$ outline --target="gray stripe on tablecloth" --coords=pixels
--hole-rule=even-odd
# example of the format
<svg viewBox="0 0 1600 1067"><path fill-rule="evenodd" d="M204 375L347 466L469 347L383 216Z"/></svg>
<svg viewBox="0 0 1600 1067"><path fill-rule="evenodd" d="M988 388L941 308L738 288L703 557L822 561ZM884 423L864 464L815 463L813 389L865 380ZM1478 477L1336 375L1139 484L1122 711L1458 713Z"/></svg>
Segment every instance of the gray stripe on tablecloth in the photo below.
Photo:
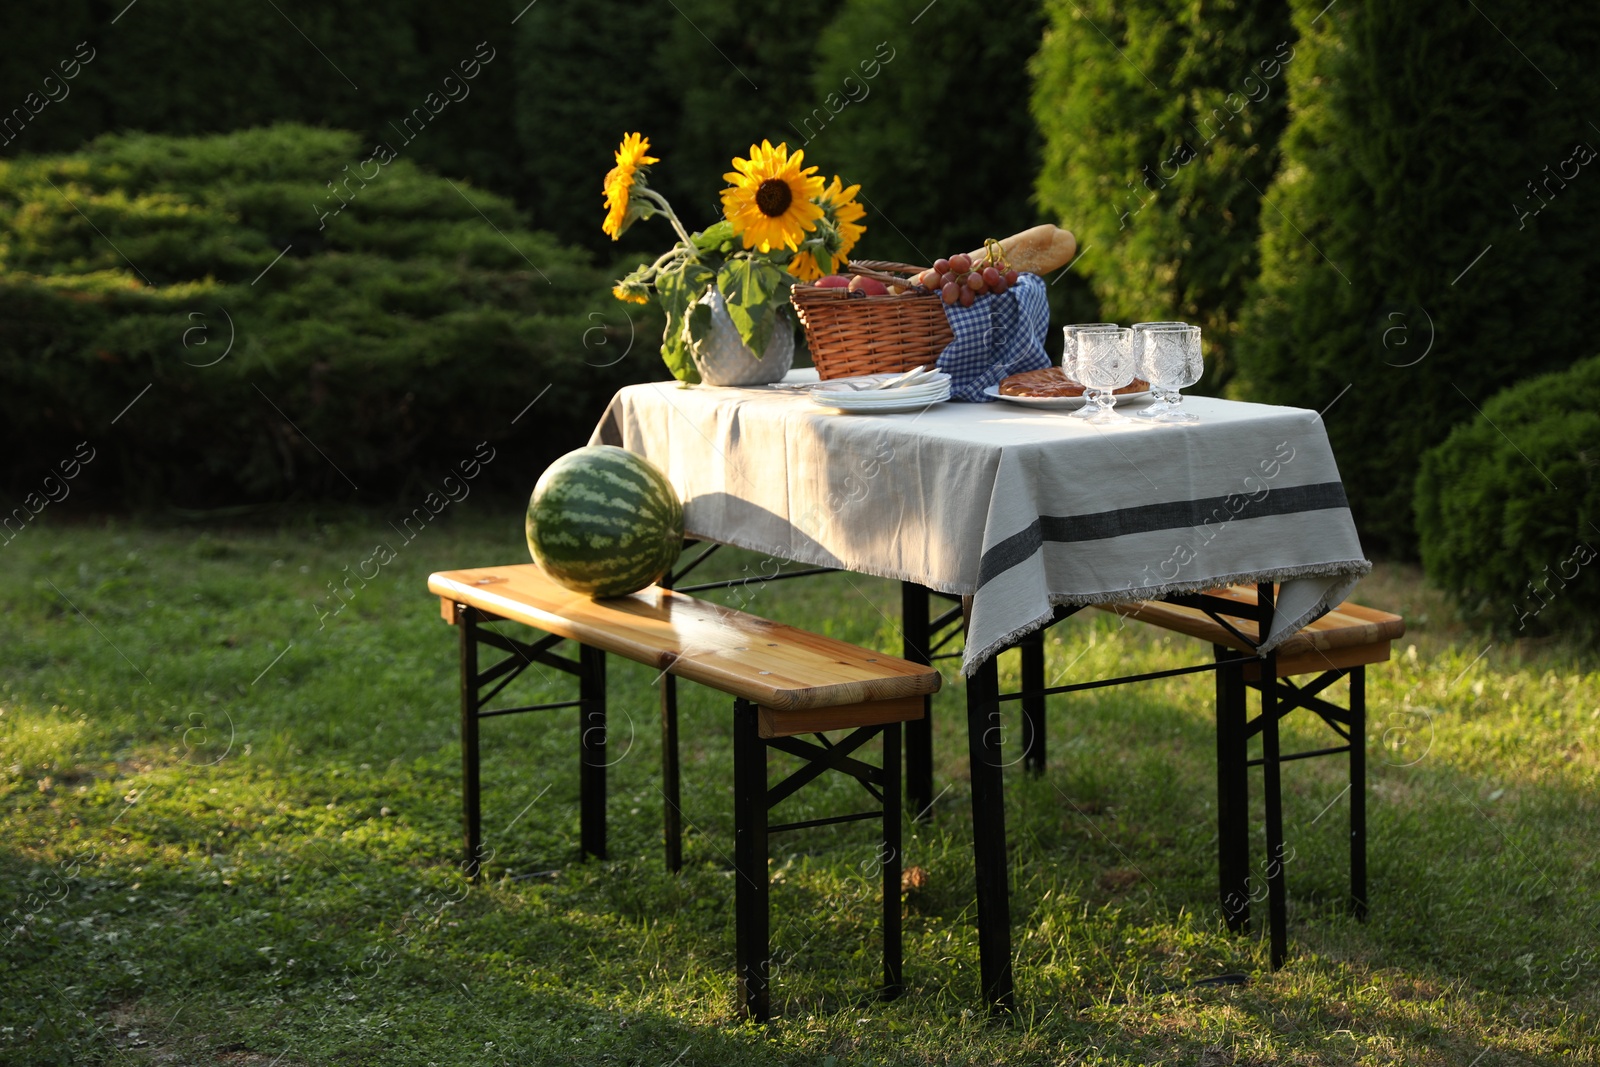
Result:
<svg viewBox="0 0 1600 1067"><path fill-rule="evenodd" d="M1033 556L1046 541L1066 543L1105 539L1167 530L1197 528L1219 511L1234 521L1330 509L1349 509L1341 481L1271 489L1266 496L1251 501L1247 496L1244 508L1231 513L1225 502L1242 494L1143 505L1078 516L1041 516L1021 531L996 544L982 555L978 587Z"/></svg>

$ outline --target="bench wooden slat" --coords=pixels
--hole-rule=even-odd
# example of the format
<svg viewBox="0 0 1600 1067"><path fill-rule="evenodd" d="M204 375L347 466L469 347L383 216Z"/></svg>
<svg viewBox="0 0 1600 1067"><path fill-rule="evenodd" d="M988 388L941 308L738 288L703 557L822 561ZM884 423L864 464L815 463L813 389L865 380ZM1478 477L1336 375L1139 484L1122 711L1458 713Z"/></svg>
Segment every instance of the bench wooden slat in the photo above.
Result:
<svg viewBox="0 0 1600 1067"><path fill-rule="evenodd" d="M1346 601L1278 645L1278 675L1287 676L1384 661L1390 657L1390 643L1405 634L1404 620L1397 615ZM1200 609L1158 601L1139 601L1098 605L1101 609L1247 653L1253 649ZM1207 591L1209 595L1253 607L1257 600L1254 586L1233 586ZM1258 626L1253 620L1224 615L1228 622L1249 638L1257 638Z"/></svg>
<svg viewBox="0 0 1600 1067"><path fill-rule="evenodd" d="M457 602L645 664L779 712L864 704L935 693L940 687L940 674L929 667L653 586L629 596L599 600L563 588L532 563L441 572L430 575L429 589L446 602Z"/></svg>
<svg viewBox="0 0 1600 1067"><path fill-rule="evenodd" d="M765 739L917 720L925 715L925 700L923 696L908 696L835 707L801 710L781 710L763 706L759 708L759 735Z"/></svg>

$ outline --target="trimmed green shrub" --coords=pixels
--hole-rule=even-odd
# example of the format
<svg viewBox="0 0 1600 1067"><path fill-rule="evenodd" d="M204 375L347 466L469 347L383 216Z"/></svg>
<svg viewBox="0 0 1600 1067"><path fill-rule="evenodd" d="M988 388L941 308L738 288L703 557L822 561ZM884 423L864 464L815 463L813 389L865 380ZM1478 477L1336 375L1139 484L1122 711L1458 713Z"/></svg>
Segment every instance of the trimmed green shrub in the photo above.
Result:
<svg viewBox="0 0 1600 1067"><path fill-rule="evenodd" d="M510 456L493 473L526 491L542 462L582 442L619 384L663 376L650 339L660 334L659 317L614 302L605 276L543 234L528 232L508 200L426 174L407 159L370 154L351 133L280 126L217 137L107 136L76 155L0 162L0 409L11 441L1 473L11 487L28 487L85 439L99 452L93 475L134 501L191 505L279 498L410 492L487 442Z"/></svg>
<svg viewBox="0 0 1600 1067"><path fill-rule="evenodd" d="M1499 393L1484 404L1482 413L1457 427L1444 442L1424 454L1416 486L1416 517L1423 564L1430 580L1453 593L1467 614L1486 621L1499 633L1514 637L1557 632L1576 626L1591 637L1600 623L1600 359L1597 355L1566 370L1532 379Z"/></svg>
<svg viewBox="0 0 1600 1067"><path fill-rule="evenodd" d="M1287 67L1292 113L1263 231L1259 291L1248 306L1237 345L1241 397L1322 410L1366 547L1408 555L1416 550L1411 494L1420 455L1498 391L1532 373L1560 369L1594 348L1588 325L1600 297L1600 249L1592 223L1600 206L1593 104L1600 96L1600 5L1568 4L1536 7L1500 0L1457 6L1294 0L1297 58Z"/></svg>
<svg viewBox="0 0 1600 1067"><path fill-rule="evenodd" d="M62 97L29 112L23 129L0 136L0 155L70 151L100 133L130 129L195 136L288 121L355 130L366 143L382 137L399 147L406 119L412 119L412 143L402 149L407 159L507 194L515 189L523 174L511 120L515 101L512 14L503 0L466 0L446 6L414 0L375 4L278 0L271 4L241 4L226 0L141 0L136 4L61 0L37 17L8 19L0 41L0 116L23 104L30 92ZM72 60L81 41L93 57L61 87L44 86L46 75L62 83L61 61ZM479 73L464 80L463 61Z"/></svg>
<svg viewBox="0 0 1600 1067"><path fill-rule="evenodd" d="M1043 165L1037 177L1038 202L1080 238L1081 265L1107 318L1123 322L1181 319L1204 327L1208 369L1199 391L1217 392L1232 373L1230 354L1249 283L1255 278L1261 195L1277 169L1278 141L1287 117L1286 71L1294 64L1294 36L1286 4L1230 2L1202 6L1173 0L1048 0L1049 33L1033 62L1033 111L1044 137Z"/></svg>

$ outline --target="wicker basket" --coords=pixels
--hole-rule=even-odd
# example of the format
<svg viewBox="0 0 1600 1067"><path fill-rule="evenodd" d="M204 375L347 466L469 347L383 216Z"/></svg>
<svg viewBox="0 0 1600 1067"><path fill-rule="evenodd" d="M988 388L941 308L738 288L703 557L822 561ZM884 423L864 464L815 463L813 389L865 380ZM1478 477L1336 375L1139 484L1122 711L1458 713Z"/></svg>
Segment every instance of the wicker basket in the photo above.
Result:
<svg viewBox="0 0 1600 1067"><path fill-rule="evenodd" d="M810 352L820 378L828 379L876 373L902 372L933 363L954 337L937 292L913 290L905 295L864 296L839 288L822 288L812 285L795 285L790 299L806 332ZM851 274L872 277L890 284L904 284L908 277L924 269L905 264L877 261L851 261L845 269Z"/></svg>

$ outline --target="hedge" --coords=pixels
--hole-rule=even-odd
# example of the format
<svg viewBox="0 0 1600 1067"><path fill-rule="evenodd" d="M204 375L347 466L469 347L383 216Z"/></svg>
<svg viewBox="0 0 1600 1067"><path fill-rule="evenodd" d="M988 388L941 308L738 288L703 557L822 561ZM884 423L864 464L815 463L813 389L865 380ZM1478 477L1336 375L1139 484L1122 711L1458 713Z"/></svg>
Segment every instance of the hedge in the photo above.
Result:
<svg viewBox="0 0 1600 1067"><path fill-rule="evenodd" d="M1560 369L1594 348L1588 324L1600 297L1600 248L1591 225L1600 202L1593 152L1600 138L1589 122L1600 88L1600 5L1567 4L1531 7L1506 0L1480 0L1474 5L1407 5L1367 0L1295 0L1296 57L1286 70L1292 107L1278 177L1267 193L1259 289L1247 308L1237 347L1241 396L1321 410L1368 551L1415 553L1411 498L1420 456L1496 392L1529 375Z"/></svg>
<svg viewBox="0 0 1600 1067"><path fill-rule="evenodd" d="M1033 63L1033 112L1044 138L1043 163L1036 178L1039 202L1080 237L1081 267L1108 319L1126 322L1177 319L1200 324L1205 331L1207 367L1199 392L1218 392L1233 372L1230 354L1247 291L1256 274L1262 191L1271 180L1278 163L1278 141L1287 117L1286 75L1296 59L1295 36L1285 4L1230 2L1201 5L1170 0L1053 0L1046 4L1050 29Z"/></svg>
<svg viewBox="0 0 1600 1067"><path fill-rule="evenodd" d="M1600 631L1600 403L1600 355L1562 371L1525 381L1493 397L1474 415L1424 456L1415 489L1417 525L1424 567L1429 579L1452 592L1467 614L1484 620L1502 635L1520 637L1574 630L1591 637Z"/></svg>
<svg viewBox="0 0 1600 1067"><path fill-rule="evenodd" d="M87 439L98 452L92 476L131 502L195 506L307 496L373 499L416 491L434 468L447 469L485 440L506 455L492 475L525 490L544 461L582 442L611 392L624 382L663 376L652 348L660 321L611 299L607 277L545 235L528 232L508 200L429 175L403 157L388 161L350 133L278 126L215 137L106 136L75 155L0 162L0 409L11 441L1 473L15 496Z"/></svg>

